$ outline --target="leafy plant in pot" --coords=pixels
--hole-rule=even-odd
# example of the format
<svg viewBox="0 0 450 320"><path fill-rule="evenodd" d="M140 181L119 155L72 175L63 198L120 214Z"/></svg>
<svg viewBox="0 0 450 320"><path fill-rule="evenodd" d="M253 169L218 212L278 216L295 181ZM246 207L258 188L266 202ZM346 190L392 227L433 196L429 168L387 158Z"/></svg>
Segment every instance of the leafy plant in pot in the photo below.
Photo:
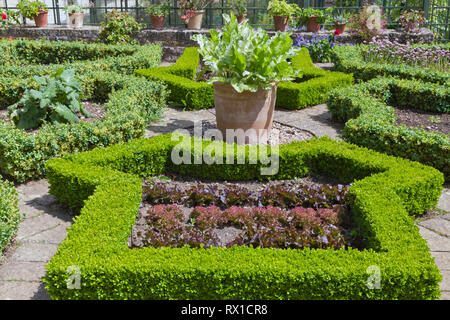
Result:
<svg viewBox="0 0 450 320"><path fill-rule="evenodd" d="M324 10L317 9L311 8L307 8L301 9L298 13L298 18L301 25L306 25L307 32L317 32L321 29L321 24L326 21L326 15L330 14L333 9L331 7Z"/></svg>
<svg viewBox="0 0 450 320"><path fill-rule="evenodd" d="M280 31L284 32L285 31L291 17L296 11L296 7L299 7L295 4L290 4L283 0L270 0L268 4L267 10L269 14L273 16L274 21L275 31Z"/></svg>
<svg viewBox="0 0 450 320"><path fill-rule="evenodd" d="M202 19L205 12L204 9L210 4L214 2L214 0L178 0L178 7L180 7L184 13L181 17L185 22L187 24L187 28L193 30L197 30L201 29Z"/></svg>
<svg viewBox="0 0 450 320"><path fill-rule="evenodd" d="M247 0L230 0L230 4L237 18L238 22L238 23L242 23L247 16L247 7L248 3Z"/></svg>
<svg viewBox="0 0 450 320"><path fill-rule="evenodd" d="M213 83L217 125L226 138L227 129L241 129L250 134L247 142L253 143L258 141L258 134L268 134L272 126L277 84L281 81L290 80L301 72L293 67L289 60L297 54L300 48L292 46L292 40L288 32L276 34L270 38L265 30L252 28L246 20L240 25L232 12L231 15L223 14L225 24L221 33L214 29L210 30L210 37L198 34L191 37L199 43L199 52L202 56L206 69L215 75L208 81Z"/></svg>
<svg viewBox="0 0 450 320"><path fill-rule="evenodd" d="M348 21L350 14L345 12L337 12L339 13L335 14L333 18L334 22L335 30L338 31L340 32L338 33L343 33L345 30L346 25Z"/></svg>
<svg viewBox="0 0 450 320"><path fill-rule="evenodd" d="M65 6L64 11L68 14L69 18L69 25L74 28L80 28L83 26L84 16L84 8L76 4Z"/></svg>
<svg viewBox="0 0 450 320"><path fill-rule="evenodd" d="M170 7L168 2L164 1L159 4L149 4L149 5L146 9L146 11L150 16L151 21L153 28L158 29L162 29L164 25L165 16L170 13Z"/></svg>
<svg viewBox="0 0 450 320"><path fill-rule="evenodd" d="M34 20L37 27L43 27L47 26L48 22L48 10L45 3L38 0L33 1L29 0L20 0L17 5L17 9L19 10L21 15L22 15L24 24L26 23L26 19Z"/></svg>

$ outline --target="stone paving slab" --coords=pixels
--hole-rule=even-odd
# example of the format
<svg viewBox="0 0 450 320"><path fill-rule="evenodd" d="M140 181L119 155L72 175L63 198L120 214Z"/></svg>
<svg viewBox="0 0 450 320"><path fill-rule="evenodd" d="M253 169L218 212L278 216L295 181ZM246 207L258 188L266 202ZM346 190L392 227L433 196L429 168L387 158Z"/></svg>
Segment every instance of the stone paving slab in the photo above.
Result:
<svg viewBox="0 0 450 320"><path fill-rule="evenodd" d="M7 281L13 280L26 281L40 281L45 274L45 262L19 262L9 261L0 267L0 280Z"/></svg>
<svg viewBox="0 0 450 320"><path fill-rule="evenodd" d="M446 252L430 251L431 255L435 258L435 264L440 267L438 268L441 270L445 270L450 271L450 252Z"/></svg>
<svg viewBox="0 0 450 320"><path fill-rule="evenodd" d="M439 200L437 207L440 209L450 213L450 189L448 188L444 188L444 189ZM450 221L450 215L447 215L447 219L449 219Z"/></svg>
<svg viewBox="0 0 450 320"><path fill-rule="evenodd" d="M423 238L427 240L428 245L431 251L448 252L450 252L450 239L442 236L426 228L419 226L419 231Z"/></svg>
<svg viewBox="0 0 450 320"><path fill-rule="evenodd" d="M431 230L441 235L446 237L450 237L450 221L445 219L439 218L433 218L417 223L421 226Z"/></svg>
<svg viewBox="0 0 450 320"><path fill-rule="evenodd" d="M450 291L450 271L448 270L441 270L441 274L443 277L443 279L441 283L440 284L440 289L443 291Z"/></svg>
<svg viewBox="0 0 450 320"><path fill-rule="evenodd" d="M55 253L56 253L58 246L57 244L52 244L30 243L26 243L19 246L14 252L9 261L14 262L48 262Z"/></svg>
<svg viewBox="0 0 450 320"><path fill-rule="evenodd" d="M450 291L443 291L441 295L441 300L450 300Z"/></svg>
<svg viewBox="0 0 450 320"><path fill-rule="evenodd" d="M44 284L40 282L20 281L0 281L0 300L48 300L51 298L45 288Z"/></svg>

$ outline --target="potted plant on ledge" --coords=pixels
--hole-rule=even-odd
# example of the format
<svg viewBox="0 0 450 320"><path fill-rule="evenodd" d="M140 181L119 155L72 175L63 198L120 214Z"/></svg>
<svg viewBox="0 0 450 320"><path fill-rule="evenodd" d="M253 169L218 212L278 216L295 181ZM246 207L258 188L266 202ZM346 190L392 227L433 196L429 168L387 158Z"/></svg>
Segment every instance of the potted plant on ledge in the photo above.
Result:
<svg viewBox="0 0 450 320"><path fill-rule="evenodd" d="M193 40L197 41L199 45L199 52L202 56L206 69L214 75L209 81L214 87L214 99L217 125L225 137L228 129L241 130L245 132L250 129L255 134L247 136L249 143L258 142L258 137L262 134L268 136L272 126L277 84L281 81L290 80L300 72L290 65L289 60L297 54L300 48L292 45L292 40L288 32L278 33L271 38L265 30L259 29L255 30L245 21L239 24L234 14L229 15L223 14L225 24L221 33L214 29L210 30L210 37L199 34L192 36Z"/></svg>
<svg viewBox="0 0 450 320"><path fill-rule="evenodd" d="M178 6L185 12L181 17L185 22L187 24L187 28L191 30L197 30L201 29L203 15L204 15L205 11L204 9L210 4L214 2L214 0L178 0Z"/></svg>
<svg viewBox="0 0 450 320"><path fill-rule="evenodd" d="M79 28L83 27L84 17L84 9L80 6L76 4L72 4L65 7L64 10L68 15L69 17L69 25L73 28Z"/></svg>
<svg viewBox="0 0 450 320"><path fill-rule="evenodd" d="M334 22L335 30L339 32L339 33L343 33L345 30L346 25L348 21L350 15L349 13L341 12L337 13L339 14L334 15L334 19L333 17Z"/></svg>
<svg viewBox="0 0 450 320"><path fill-rule="evenodd" d="M238 23L242 23L247 16L247 4L248 6L247 0L231 0L231 5L236 16L238 21Z"/></svg>
<svg viewBox="0 0 450 320"><path fill-rule="evenodd" d="M270 0L268 4L267 10L269 14L273 16L275 31L282 31L282 32L286 31L286 28L292 15L295 13L297 5L288 3L284 0Z"/></svg>
<svg viewBox="0 0 450 320"><path fill-rule="evenodd" d="M156 29L162 29L164 25L165 16L170 13L170 7L168 3L169 2L164 1L159 4L150 4L146 9L146 11L150 16L152 26Z"/></svg>
<svg viewBox="0 0 450 320"><path fill-rule="evenodd" d="M27 19L34 19L35 23L37 27L43 27L47 26L48 22L48 10L45 3L38 0L33 1L27 0L20 0L18 4L17 3L17 8L20 12L23 18L24 25Z"/></svg>
<svg viewBox="0 0 450 320"><path fill-rule="evenodd" d="M317 32L321 29L321 24L325 22L326 18L326 14L328 14L334 9L330 7L331 8L328 8L324 11L319 9L309 8L305 8L301 10L300 14L300 18L302 21L302 23L306 25L307 32Z"/></svg>

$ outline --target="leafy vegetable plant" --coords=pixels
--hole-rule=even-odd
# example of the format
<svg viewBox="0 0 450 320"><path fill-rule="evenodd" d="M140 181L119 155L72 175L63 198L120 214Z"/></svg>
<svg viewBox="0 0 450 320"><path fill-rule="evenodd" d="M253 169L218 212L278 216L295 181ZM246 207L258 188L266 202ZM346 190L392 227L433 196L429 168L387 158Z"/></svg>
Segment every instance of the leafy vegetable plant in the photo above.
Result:
<svg viewBox="0 0 450 320"><path fill-rule="evenodd" d="M298 7L296 4L290 4L283 0L272 0L270 1L269 1L267 10L270 15L275 16L289 16L293 15Z"/></svg>
<svg viewBox="0 0 450 320"><path fill-rule="evenodd" d="M10 117L17 127L21 129L33 129L38 127L45 121L56 123L80 122L76 112L80 112L87 117L91 116L84 108L80 102L80 83L76 77L74 69L69 69L65 70L61 68L48 78L36 76L34 78L39 85L39 90L29 89L26 90L19 102L9 107Z"/></svg>
<svg viewBox="0 0 450 320"><path fill-rule="evenodd" d="M262 29L254 30L246 21L240 24L232 12L231 15L223 14L225 24L221 33L215 30L210 30L211 37L209 38L204 35L195 35L191 38L199 43L199 51L203 58L206 68L215 75L209 82L219 81L231 85L238 92L249 91L256 92L260 87L266 90L271 88L271 84L283 81L290 80L301 71L294 68L288 60L296 55L300 49L292 46L292 40L289 32L278 33L271 37Z"/></svg>

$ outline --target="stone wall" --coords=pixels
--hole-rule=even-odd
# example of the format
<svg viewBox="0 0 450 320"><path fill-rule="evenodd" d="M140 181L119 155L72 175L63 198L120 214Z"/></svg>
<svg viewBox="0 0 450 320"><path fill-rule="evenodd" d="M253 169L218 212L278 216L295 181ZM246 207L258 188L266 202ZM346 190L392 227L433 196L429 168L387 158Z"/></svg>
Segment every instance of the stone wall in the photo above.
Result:
<svg viewBox="0 0 450 320"><path fill-rule="evenodd" d="M44 28L28 27L13 27L4 30L0 28L0 37L5 38L10 37L17 38L57 40L66 41L79 41L94 42L97 38L100 27L96 26L86 26L81 29L72 29L65 26L49 26ZM207 29L198 30L178 29L166 29L160 30L146 29L139 32L136 38L141 44L154 43L162 43L164 50L164 54L163 59L167 61L174 61L182 52L185 47L197 45L194 41L190 40L191 36L195 34L209 34ZM393 30L386 30L384 35L392 40L397 40L403 44L407 41L429 43L433 41L433 33L424 27L419 34L411 35L407 38L404 32ZM340 43L353 43L360 42L355 36L347 32L345 32L336 38ZM307 39L310 39L315 33L303 32L293 32L292 36L294 39L301 34ZM322 36L328 34L329 31L319 31L315 36ZM272 30L268 34L275 34Z"/></svg>

